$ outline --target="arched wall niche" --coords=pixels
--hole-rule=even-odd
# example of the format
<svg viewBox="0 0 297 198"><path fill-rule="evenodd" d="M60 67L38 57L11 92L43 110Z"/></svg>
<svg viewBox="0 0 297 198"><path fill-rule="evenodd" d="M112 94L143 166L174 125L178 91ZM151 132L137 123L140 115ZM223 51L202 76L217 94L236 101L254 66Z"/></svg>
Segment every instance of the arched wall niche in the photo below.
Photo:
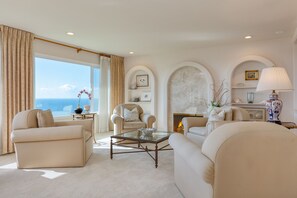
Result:
<svg viewBox="0 0 297 198"><path fill-rule="evenodd" d="M207 69L202 65L198 63L192 62L185 62L176 66L173 70L169 75L167 79L167 92L166 90L167 105L165 105L165 112L167 112L167 119L165 119L167 122L167 130L172 131L173 129L173 113L203 114L207 111L207 105L210 101L213 95L212 90L213 83L213 79L211 75Z"/></svg>
<svg viewBox="0 0 297 198"><path fill-rule="evenodd" d="M246 98L247 92L255 92L258 82L258 80L246 80L245 77L245 71L250 70L258 70L259 72L259 77L260 77L262 69L269 67L275 66L275 64L270 60L266 58L260 56L250 55L251 56L247 56L240 59L230 68L229 73L229 80L230 98L229 96L230 101L229 101L233 106L236 102L234 101L240 101L239 103L245 104L247 103L247 99ZM258 104L262 101L266 99L269 93L263 92L261 93L255 93L254 98L254 104Z"/></svg>
<svg viewBox="0 0 297 198"><path fill-rule="evenodd" d="M156 102L155 87L155 76L151 70L147 67L142 65L137 65L128 70L125 76L125 103L134 103L140 105L143 109L145 113L155 115L156 109L155 100ZM136 87L136 76L138 75L148 75L148 86L146 87ZM147 101L141 101L141 98L143 94L145 94L149 95L150 99ZM132 101L135 97L139 98L139 101Z"/></svg>

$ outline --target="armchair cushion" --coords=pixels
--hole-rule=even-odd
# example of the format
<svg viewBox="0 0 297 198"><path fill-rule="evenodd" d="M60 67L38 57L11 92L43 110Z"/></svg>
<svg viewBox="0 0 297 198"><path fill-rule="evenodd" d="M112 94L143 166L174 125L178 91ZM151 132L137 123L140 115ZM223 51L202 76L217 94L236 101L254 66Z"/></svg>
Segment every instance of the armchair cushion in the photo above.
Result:
<svg viewBox="0 0 297 198"><path fill-rule="evenodd" d="M208 121L223 121L225 118L225 110L214 108L216 109L213 109L210 113Z"/></svg>
<svg viewBox="0 0 297 198"><path fill-rule="evenodd" d="M208 132L207 133L207 128L205 127L193 127L189 128L189 133L192 133L197 135L206 136Z"/></svg>
<svg viewBox="0 0 297 198"><path fill-rule="evenodd" d="M126 108L124 108L124 118L125 122L132 122L139 121L139 113L136 107L134 108L131 110L130 110Z"/></svg>
<svg viewBox="0 0 297 198"><path fill-rule="evenodd" d="M38 127L53 127L55 126L54 121L54 120L51 110L49 109L50 110L43 111L41 110L37 112L37 115Z"/></svg>
<svg viewBox="0 0 297 198"><path fill-rule="evenodd" d="M147 125L143 122L139 121L137 122L125 122L124 125L124 129L132 129L145 128L146 126Z"/></svg>

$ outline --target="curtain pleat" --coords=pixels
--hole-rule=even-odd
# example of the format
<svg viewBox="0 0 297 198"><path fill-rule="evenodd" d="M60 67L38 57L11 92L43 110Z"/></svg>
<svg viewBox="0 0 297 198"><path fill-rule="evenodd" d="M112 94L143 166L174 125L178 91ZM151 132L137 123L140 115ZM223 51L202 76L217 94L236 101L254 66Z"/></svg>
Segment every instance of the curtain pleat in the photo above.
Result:
<svg viewBox="0 0 297 198"><path fill-rule="evenodd" d="M33 44L34 35L31 33L17 29L5 26L1 26L2 38L1 46L2 50L2 71L1 75L2 79L2 126L1 133L2 131L2 154L9 153L14 151L13 145L10 139L12 121L15 114L21 111L33 108Z"/></svg>
<svg viewBox="0 0 297 198"><path fill-rule="evenodd" d="M110 112L112 113L116 105L121 104L124 102L124 81L125 77L124 64L124 58L122 57L112 55L111 57L110 70ZM110 129L113 129L113 125L110 121Z"/></svg>

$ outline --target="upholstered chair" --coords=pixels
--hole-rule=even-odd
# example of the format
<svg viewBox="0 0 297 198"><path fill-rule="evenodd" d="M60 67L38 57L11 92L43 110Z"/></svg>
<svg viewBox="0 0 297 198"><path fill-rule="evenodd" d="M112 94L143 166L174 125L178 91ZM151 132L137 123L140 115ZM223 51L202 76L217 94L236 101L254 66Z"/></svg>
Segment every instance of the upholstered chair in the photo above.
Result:
<svg viewBox="0 0 297 198"><path fill-rule="evenodd" d="M248 121L250 118L249 114L245 109L238 107L233 106L231 107L223 108L221 112L218 114L223 113L222 118L220 121L211 119L209 116L209 118L199 117L183 117L182 121L184 128L184 135L196 143L200 145L202 145L203 142L208 135L216 128L224 124L236 121Z"/></svg>
<svg viewBox="0 0 297 198"><path fill-rule="evenodd" d="M71 121L55 122L50 111L43 111L35 109L20 112L16 114L13 120L11 138L15 148L17 164L18 168L31 168L54 167L75 167L84 166L91 155L93 150L93 120L83 120Z"/></svg>
<svg viewBox="0 0 297 198"><path fill-rule="evenodd" d="M188 139L184 135L176 133L170 136L169 141L174 150L174 171L175 183L184 196L188 198L279 198L283 197L288 198L297 198L297 136L292 133L289 129L277 124L265 122L249 122L236 122L225 124L215 129L212 133L208 135L201 147Z"/></svg>
<svg viewBox="0 0 297 198"><path fill-rule="evenodd" d="M144 113L142 108L139 105L135 104L120 104L115 107L113 111L113 115L111 116L111 120L114 125L114 134L118 134L127 131L135 130L141 128L152 128L153 124L156 120L155 116L147 114Z"/></svg>

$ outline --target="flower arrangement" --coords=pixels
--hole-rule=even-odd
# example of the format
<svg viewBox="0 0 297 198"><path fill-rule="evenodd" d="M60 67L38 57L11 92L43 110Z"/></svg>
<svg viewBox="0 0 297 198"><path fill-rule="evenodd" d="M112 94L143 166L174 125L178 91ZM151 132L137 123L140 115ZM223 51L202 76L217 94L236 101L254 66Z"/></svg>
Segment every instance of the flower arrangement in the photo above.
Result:
<svg viewBox="0 0 297 198"><path fill-rule="evenodd" d="M224 79L217 90L216 90L214 86L213 89L213 94L214 92L213 99L212 98L211 102L210 106L213 107L221 107L227 104L228 98L229 97L224 97L229 91L229 89L225 88L224 83L225 85L224 81Z"/></svg>
<svg viewBox="0 0 297 198"><path fill-rule="evenodd" d="M80 91L79 92L77 96L79 99L78 107L80 106L80 102L81 96L84 92L88 97L90 101L92 98L92 94L90 93L85 89L84 89Z"/></svg>

